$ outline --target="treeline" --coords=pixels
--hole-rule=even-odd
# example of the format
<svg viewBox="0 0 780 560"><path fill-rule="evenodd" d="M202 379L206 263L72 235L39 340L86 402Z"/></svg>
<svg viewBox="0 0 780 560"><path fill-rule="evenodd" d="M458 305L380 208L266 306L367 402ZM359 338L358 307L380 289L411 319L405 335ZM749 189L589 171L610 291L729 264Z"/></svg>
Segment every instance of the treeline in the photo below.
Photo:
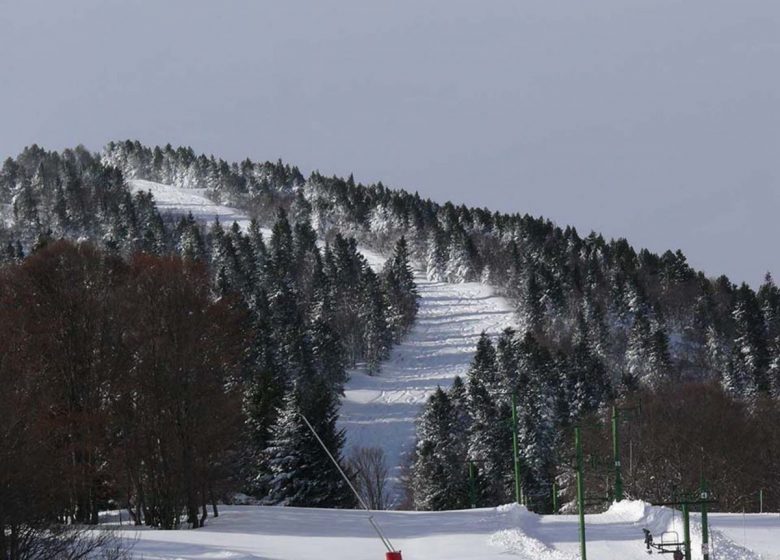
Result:
<svg viewBox="0 0 780 560"><path fill-rule="evenodd" d="M624 493L628 496L653 502L666 502L697 494L703 479L716 503L709 507L714 510L758 512L763 498L763 512L778 511L780 504L780 433L776 428L780 419L780 401L762 397L752 405L732 398L717 383L666 385L654 391L642 391L616 405L629 410L619 413L619 435ZM613 499L614 471L612 455L611 410L607 408L587 416L582 422L587 498L591 508L602 508ZM573 435L569 428L562 436L559 448L560 466L557 471L561 506L571 511L575 507Z"/></svg>
<svg viewBox="0 0 780 560"><path fill-rule="evenodd" d="M217 516L219 501L232 491L243 490L270 504L352 507L353 497L303 423L303 413L338 457L344 440L335 423L346 363L336 330L337 320L331 303L349 283L340 281L341 265L350 264L363 288L381 293L379 286L405 271L402 242L380 279L361 262L353 243L341 242L337 251L325 250L323 258L314 246L303 263L291 258L284 245L295 239L285 220L279 219L269 242L265 281L257 283L251 308L238 290L215 297L214 273L201 261L139 253L128 261L84 243L50 242L19 263L0 267L0 411L0 550L3 558L21 558L20 546L34 534L45 534L53 523L96 524L100 510L125 507L136 522L166 529L203 526L210 507ZM307 302L293 276L311 287L309 308L301 307ZM312 317L295 316L307 308Z"/></svg>
<svg viewBox="0 0 780 560"><path fill-rule="evenodd" d="M591 411L610 395L610 387L601 385L604 375L597 360L588 354L584 345L571 357L553 356L528 333L522 336L508 329L494 343L485 334L481 336L466 382L458 379L448 391L437 390L427 404L418 423L417 442L410 483L412 504L415 509L432 510L467 508L473 503L482 508L515 501L513 447L513 403L516 408L517 440L521 469L521 484L525 497L534 498L550 498L557 465L558 428ZM467 478L470 463L474 481Z"/></svg>
<svg viewBox="0 0 780 560"><path fill-rule="evenodd" d="M314 506L351 506L351 495L299 419L304 413L337 456L342 454L343 436L335 425L347 369L356 365L374 374L392 346L409 330L417 311L417 296L405 240L399 239L382 271L370 269L353 239L334 234L322 249L302 209L279 206L274 212L271 233L265 238L256 220L245 230L216 222L207 229L189 216L174 221L157 213L151 194L130 194L121 172L80 148L60 154L33 147L3 165L0 181L5 217L0 236L6 246L3 273L13 279L51 271L51 289L59 293L44 307L36 307L38 293L4 290L3 296L14 314L4 316L9 332L14 324L10 317L40 318L26 333L29 352L49 344L43 316L60 317L93 301L100 305L62 326L56 351L31 356L36 388L69 364L67 401L76 389L86 391L95 410L68 416L68 422L89 434L91 448L76 462L88 464L70 481L65 503L60 492L42 492L48 519L93 524L97 510L111 503L132 509L136 522L165 528L203 524L205 502L214 505L228 490L245 492L266 503ZM23 507L0 511L4 526L33 526ZM72 453L66 437L45 442L47 448L30 454L34 458L52 452ZM26 482L11 480L3 488L15 496L5 503L19 505ZM58 407L46 391L29 397L46 410ZM4 419L14 426L25 409L14 407ZM17 455L2 465L0 476L12 476ZM69 246L55 239L90 240L92 245ZM29 379L3 369L9 383ZM148 401L139 402L146 389L153 392ZM78 360L65 353L76 348ZM284 209L296 211L292 222ZM170 306L171 319L160 316ZM16 510L21 517L3 518Z"/></svg>
<svg viewBox="0 0 780 560"><path fill-rule="evenodd" d="M625 239L606 240L595 232L583 237L572 227L561 228L542 218L436 203L407 192L314 173L304 179L298 171L279 162L259 164L247 160L239 164L218 164L224 175L207 186L221 200L248 208L255 204L303 210L320 236L352 235L362 243L381 249L403 235L408 241L411 258L425 268L430 279L453 282L479 280L497 287L516 305L519 329L490 344L483 340L470 379L436 395L421 418L416 460L411 479L415 505L422 508L458 507L464 504L462 465L472 459L489 486L479 489L479 504L496 504L511 497L511 478L508 392L516 392L520 414L529 423L519 435L524 466L524 487L550 508L551 486L563 463L559 446L572 423L620 399L692 383L717 384L747 424L754 421L763 402L780 397L780 291L769 274L757 292L745 284L737 286L726 277L710 278L690 267L681 251L659 254L632 248ZM103 156L130 176L166 180L161 176L146 176L149 161L160 158L178 172L168 178L195 173L195 160L210 161L186 148L149 149L131 141L108 145ZM496 355L495 369L481 365L490 345ZM256 176L264 177L263 193L257 193Z"/></svg>
<svg viewBox="0 0 780 560"><path fill-rule="evenodd" d="M770 276L757 292L744 284L736 286L724 276L712 279L692 269L680 251L659 254L632 248L625 239L607 240L594 232L583 238L573 227L559 228L546 219L432 202L402 190L390 190L380 183L368 186L356 184L353 179L329 178L315 172L305 179L295 167L278 163L257 163L246 160L237 165L194 154L191 148L150 148L129 141L107 145L103 160L121 168L126 176L209 188L216 198L246 208L302 208L320 237L327 238L337 232L357 238L359 242L383 249L405 235L412 259L426 267L430 278L454 282L480 280L500 288L516 304L521 332L528 331L552 353L571 354L578 343L578 333L586 332L589 351L600 361L608 383L618 395L640 387L657 386L669 380L719 382L735 396L753 399L760 395L780 396L780 292Z"/></svg>
<svg viewBox="0 0 780 560"><path fill-rule="evenodd" d="M35 145L26 149L15 159L7 158L0 170L0 236L1 249L0 259L7 262L21 259L35 247L51 239L90 239L113 251L128 255L138 251L158 253L164 252L166 241L165 228L151 196L143 193L133 194L128 190L121 172L115 168L103 165L99 158L82 147L56 152L48 152Z"/></svg>
<svg viewBox="0 0 780 560"><path fill-rule="evenodd" d="M409 483L411 506L424 511L494 506L515 500L512 401L513 395L517 409L517 436L522 494L526 504L540 513L553 512L555 503L562 512L576 511L573 425L582 426L585 456L586 505L592 511L604 510L614 498L615 471L612 450L611 407L599 405L608 401L627 411L618 414L624 496L658 503L696 494L703 479L718 502L711 508L723 511L758 511L760 490L764 498L764 511L774 511L780 504L780 440L775 426L780 418L780 401L764 395L751 401L733 398L719 383L671 383L632 392L616 402L610 388L599 384L603 377L599 364L581 344L573 356L551 355L528 334L522 337L508 330L494 343L484 335L478 343L477 352L465 382L459 379L447 390L438 389L426 405L418 423L417 440Z"/></svg>

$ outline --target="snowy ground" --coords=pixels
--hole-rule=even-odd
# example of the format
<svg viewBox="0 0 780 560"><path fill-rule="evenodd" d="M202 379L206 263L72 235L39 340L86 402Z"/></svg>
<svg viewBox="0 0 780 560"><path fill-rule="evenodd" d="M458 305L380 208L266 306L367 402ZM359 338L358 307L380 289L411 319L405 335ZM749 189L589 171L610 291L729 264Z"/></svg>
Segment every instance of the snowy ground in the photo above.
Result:
<svg viewBox="0 0 780 560"><path fill-rule="evenodd" d="M346 429L347 451L354 446L378 446L384 450L391 471L390 494L396 505L401 497L399 478L407 454L414 443L415 420L428 396L439 386L448 388L456 375L465 376L474 353L477 341L482 331L495 336L505 328L514 326L512 307L505 299L494 294L490 287L477 283L453 284L428 281L420 272L415 277L421 299L417 321L408 336L392 350L389 360L383 363L379 374L371 377L360 371L351 372L340 414L340 426ZM370 261L382 260L365 253Z"/></svg>
<svg viewBox="0 0 780 560"><path fill-rule="evenodd" d="M210 519L206 527L198 530L162 531L123 527L120 532L130 542L135 542L132 554L150 560L159 558L313 560L328 558L347 560L382 559L386 550L374 534L363 511L245 506L224 507L218 519ZM513 505L492 508L446 512L377 512L375 518L395 547L401 550L405 560L495 560L513 558L524 560L572 560L579 557L577 516L538 516ZM607 513L585 516L590 560L646 560L642 528L647 527L656 534L673 527L682 534L680 515L666 508L650 507L641 502L624 502L613 506ZM744 521L751 551L744 549L731 530L742 532L742 516L717 514L712 519L713 544L712 560L747 560L780 558L780 515L747 515ZM698 524L693 520L694 560L701 559Z"/></svg>
<svg viewBox="0 0 780 560"><path fill-rule="evenodd" d="M153 194L158 209L163 216L168 215L179 217L191 213L197 222L209 224L218 218L226 229L235 221L243 228L249 227L250 218L237 209L216 204L205 196L205 189L186 189L140 179L126 181L132 192L149 191Z"/></svg>

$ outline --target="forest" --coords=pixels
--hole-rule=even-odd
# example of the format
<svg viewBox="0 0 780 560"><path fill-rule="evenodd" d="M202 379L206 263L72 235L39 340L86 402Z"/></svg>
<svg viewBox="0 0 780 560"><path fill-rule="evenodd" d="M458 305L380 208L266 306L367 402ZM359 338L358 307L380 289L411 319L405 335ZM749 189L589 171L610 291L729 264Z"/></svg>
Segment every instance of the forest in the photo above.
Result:
<svg viewBox="0 0 780 560"><path fill-rule="evenodd" d="M3 358L0 362L3 396L0 436L0 542L5 558L24 558L25 543L51 530L51 523L95 524L105 508L126 508L135 523L162 528L199 527L232 492L243 491L263 503L331 507L352 506L352 496L334 469L322 468L329 461L300 420L304 414L337 456L341 454L344 438L335 424L347 369L357 367L375 375L388 351L413 323L418 303L405 240L399 237L383 270L373 272L357 249L355 240L336 234L322 247L306 219L289 220L286 209L277 207L266 239L255 221L245 230L217 222L205 229L190 216L172 221L160 215L148 193L130 194L121 173L80 148L60 154L33 148L3 166L1 192L10 220L6 222L1 282ZM32 468L46 457L46 468Z"/></svg>
<svg viewBox="0 0 780 560"><path fill-rule="evenodd" d="M341 454L344 442L335 422L348 369L357 367L381 376L382 361L411 328L418 308L412 267L421 267L430 279L449 282L481 281L494 287L514 304L518 326L495 339L481 337L468 377L435 393L419 419L418 438L408 477L410 505L418 509L466 508L472 499L465 465L476 464L478 506L512 501L512 399L516 405L524 493L537 511L551 511L556 491L562 505L571 499L571 428L583 424L594 465L608 456L608 411L612 405L643 404L623 443L634 452L625 485L630 496L664 498L706 476L719 488L724 507L751 507L747 497L761 487L779 496L778 437L767 428L777 418L780 395L780 291L769 275L757 290L693 270L680 250L656 254L592 232L586 236L543 218L433 202L410 192L314 173L307 176L284 162L229 162L182 147L147 147L135 141L110 142L99 155L80 147L55 153L32 145L0 169L2 341L1 381L4 386L0 432L0 546L9 551L23 539L19 533L52 522L96 523L99 509L116 506L131 510L135 522L163 528L199 527L229 491L242 491L267 504L350 507L355 503L300 419L308 417L331 449ZM150 193L131 193L125 181L141 179L203 190L216 201L245 210L254 220L247 229L217 222L206 228L191 218L160 215ZM358 249L359 245L391 255L382 271L372 271ZM608 500L608 480L594 474L592 486ZM29 468L42 457L51 458L44 469Z"/></svg>

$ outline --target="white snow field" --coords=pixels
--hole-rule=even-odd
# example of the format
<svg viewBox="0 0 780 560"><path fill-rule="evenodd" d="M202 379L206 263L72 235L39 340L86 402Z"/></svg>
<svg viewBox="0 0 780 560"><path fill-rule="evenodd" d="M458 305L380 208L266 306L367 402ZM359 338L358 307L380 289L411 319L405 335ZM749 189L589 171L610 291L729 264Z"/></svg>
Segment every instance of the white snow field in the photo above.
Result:
<svg viewBox="0 0 780 560"><path fill-rule="evenodd" d="M168 215L179 217L191 213L196 221L205 224L210 224L218 218L221 224L226 228L231 226L235 220L243 229L249 226L250 220L248 216L237 209L216 204L205 196L205 189L182 188L140 179L133 179L126 181L132 192L149 191L153 194L158 209L163 216Z"/></svg>
<svg viewBox="0 0 780 560"><path fill-rule="evenodd" d="M124 526L117 527L119 535L134 543L133 555L148 560L175 558L200 560L219 559L319 560L326 558L345 560L384 559L385 549L368 524L366 513L360 511L248 506L222 507L219 519L209 519L206 527L196 530L164 531ZM502 507L446 512L376 512L374 517L396 549L401 549L404 560L497 560L511 558L523 560L573 560L579 558L578 523L575 515L537 516L514 504ZM590 560L634 560L647 559L641 528L647 527L656 535L673 528L682 534L680 515L667 508L652 507L642 502L625 502L614 504L606 513L586 516L587 552ZM741 526L742 516L712 515L712 560L769 560L780 558L780 515L747 515L745 519L750 549L745 548L733 535L734 522ZM692 526L694 560L701 560L699 524L694 518Z"/></svg>
<svg viewBox="0 0 780 560"><path fill-rule="evenodd" d="M512 307L507 300L495 294L490 287L477 283L453 284L429 281L419 270L414 276L420 296L418 317L411 331L402 342L394 347L388 360L382 363L380 372L372 377L359 370L351 372L342 403L339 425L345 429L347 438L347 454L352 447L379 447L384 450L390 471L389 495L396 506L401 498L400 478L405 460L414 443L415 420L427 398L437 387L448 388L456 375L465 376L474 354L477 341L482 331L496 337L504 328L515 326ZM370 263L380 261L369 252L364 251Z"/></svg>

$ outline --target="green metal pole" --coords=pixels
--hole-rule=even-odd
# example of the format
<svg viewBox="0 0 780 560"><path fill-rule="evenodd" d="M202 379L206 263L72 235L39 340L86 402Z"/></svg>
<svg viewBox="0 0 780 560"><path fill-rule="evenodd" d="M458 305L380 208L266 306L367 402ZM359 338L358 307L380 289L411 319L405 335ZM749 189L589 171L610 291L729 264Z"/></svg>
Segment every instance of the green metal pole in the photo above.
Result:
<svg viewBox="0 0 780 560"><path fill-rule="evenodd" d="M558 505L557 488L557 484L555 480L553 480L552 489L552 496L553 514L557 514L558 512Z"/></svg>
<svg viewBox="0 0 780 560"><path fill-rule="evenodd" d="M471 504L472 509L477 507L477 483L476 478L474 474L474 461L469 461L469 501Z"/></svg>
<svg viewBox="0 0 780 560"><path fill-rule="evenodd" d="M518 447L518 423L516 399L515 394L512 394L512 421L513 443L513 456L514 468L515 490L516 503L523 505L523 500L521 482L520 463Z"/></svg>
<svg viewBox="0 0 780 560"><path fill-rule="evenodd" d="M708 508L706 502L709 496L706 481L702 478L701 482L700 497L702 499L701 510L702 536L702 550L703 560L709 560L709 540L708 517Z"/></svg>
<svg viewBox="0 0 780 560"><path fill-rule="evenodd" d="M760 513L763 513L763 489L760 489L759 492L759 499Z"/></svg>
<svg viewBox="0 0 780 560"><path fill-rule="evenodd" d="M469 469L468 467L469 475L469 488L470 502L471 508L476 508L476 485L474 467L474 462L469 460Z"/></svg>
<svg viewBox="0 0 780 560"><path fill-rule="evenodd" d="M584 492L583 469L583 455L580 428L575 426L575 445L576 451L577 473L576 484L577 482L577 500L579 520L579 530L580 544L581 560L587 560L585 531L584 508Z"/></svg>
<svg viewBox="0 0 780 560"><path fill-rule="evenodd" d="M691 550L690 531L689 506L687 503L683 503L682 506L683 526L684 530L684 548L685 560L692 560Z"/></svg>
<svg viewBox="0 0 780 560"><path fill-rule="evenodd" d="M614 491L614 501L623 501L623 487L621 471L619 432L619 410L616 406L612 406L612 432L613 454L615 474Z"/></svg>

